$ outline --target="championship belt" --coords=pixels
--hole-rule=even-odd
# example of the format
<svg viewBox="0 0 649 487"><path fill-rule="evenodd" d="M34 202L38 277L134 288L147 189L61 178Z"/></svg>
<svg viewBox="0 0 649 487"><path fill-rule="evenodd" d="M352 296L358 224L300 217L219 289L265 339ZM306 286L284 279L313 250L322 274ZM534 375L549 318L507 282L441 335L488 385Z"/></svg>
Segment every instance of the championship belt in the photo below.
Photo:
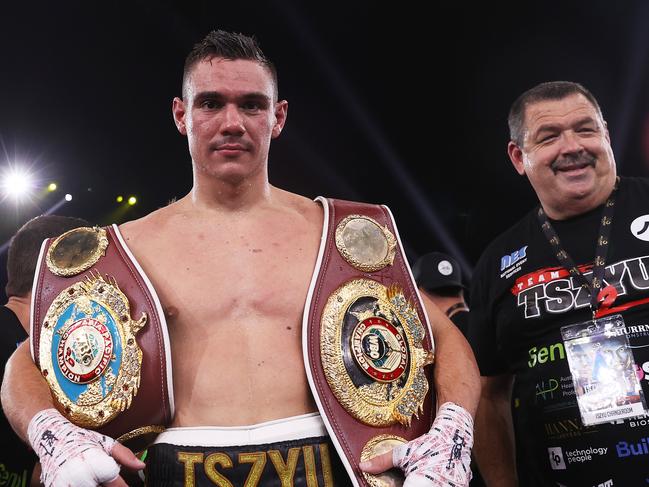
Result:
<svg viewBox="0 0 649 487"><path fill-rule="evenodd" d="M404 476L395 470L379 475L371 475L361 471L357 464L429 432L434 417L431 367L423 368L433 362L433 342L430 326L401 246L393 219L387 207L317 197L324 209L323 231L317 262L306 303L303 322L303 351L310 387L331 438L355 486L377 486L400 485Z"/></svg>
<svg viewBox="0 0 649 487"><path fill-rule="evenodd" d="M145 446L173 419L174 409L171 357L166 321L158 298L150 282L127 247L117 227L84 227L71 230L56 238L44 241L40 253L32 292L31 339L32 358L48 383L57 408L73 423L108 435L138 451Z"/></svg>

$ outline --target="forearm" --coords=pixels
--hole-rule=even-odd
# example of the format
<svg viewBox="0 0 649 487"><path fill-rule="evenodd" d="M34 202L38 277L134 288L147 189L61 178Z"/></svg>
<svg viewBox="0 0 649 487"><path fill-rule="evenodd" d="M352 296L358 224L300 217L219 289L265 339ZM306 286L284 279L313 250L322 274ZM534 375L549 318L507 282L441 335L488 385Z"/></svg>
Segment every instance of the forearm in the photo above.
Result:
<svg viewBox="0 0 649 487"><path fill-rule="evenodd" d="M461 406L475 417L480 395L480 385L478 369L472 352L465 339L459 331L453 327L436 339L435 381L438 406L446 402L452 402Z"/></svg>
<svg viewBox="0 0 649 487"><path fill-rule="evenodd" d="M488 386L483 384L483 391L487 390L487 394L482 395L476 416L474 446L473 453L481 474L487 486L508 487L514 487L518 485L517 481L515 448L510 399L511 393L499 397L495 397L488 394Z"/></svg>
<svg viewBox="0 0 649 487"><path fill-rule="evenodd" d="M53 407L53 403L48 385L31 359L28 339L16 350L7 363L1 389L2 407L6 416L12 427L24 441L28 443L27 430L30 420L40 411Z"/></svg>

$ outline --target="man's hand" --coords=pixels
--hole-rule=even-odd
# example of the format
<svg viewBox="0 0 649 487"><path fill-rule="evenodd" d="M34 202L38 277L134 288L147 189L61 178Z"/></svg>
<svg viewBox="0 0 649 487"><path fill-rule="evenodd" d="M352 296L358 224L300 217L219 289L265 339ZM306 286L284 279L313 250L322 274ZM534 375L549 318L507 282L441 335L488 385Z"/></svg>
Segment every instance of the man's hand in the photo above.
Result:
<svg viewBox="0 0 649 487"><path fill-rule="evenodd" d="M41 411L32 418L28 428L28 435L30 443L40 459L42 468L41 481L46 487L95 487L99 485L110 487L128 487L119 475L120 464L135 470L143 469L145 465L131 451L111 438L96 432L77 427L62 416L57 410L52 408Z"/></svg>
<svg viewBox="0 0 649 487"><path fill-rule="evenodd" d="M377 474L395 466L401 468L407 477L403 487L444 486L467 486L472 476L470 466L473 441L473 419L467 411L458 405L448 402L440 407L432 426L428 433L387 453L362 463L358 466L367 473Z"/></svg>

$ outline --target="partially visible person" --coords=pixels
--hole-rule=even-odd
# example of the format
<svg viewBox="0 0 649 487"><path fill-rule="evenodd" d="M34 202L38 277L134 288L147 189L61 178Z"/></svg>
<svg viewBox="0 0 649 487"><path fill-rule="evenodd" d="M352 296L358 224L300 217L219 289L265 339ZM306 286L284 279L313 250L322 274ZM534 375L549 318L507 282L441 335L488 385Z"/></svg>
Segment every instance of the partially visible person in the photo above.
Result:
<svg viewBox="0 0 649 487"><path fill-rule="evenodd" d="M415 263L412 269L414 278L420 290L424 292L446 315L466 337L469 307L465 299L466 286L463 282L461 269L459 263L451 256L441 252L431 252L420 257Z"/></svg>
<svg viewBox="0 0 649 487"><path fill-rule="evenodd" d="M430 252L418 258L412 268L414 278L420 291L426 295L454 323L465 337L467 333L469 318L469 306L466 300L465 293L467 289L459 262L448 254L441 252ZM471 464L473 476L470 482L470 487L481 487L485 485L474 460Z"/></svg>
<svg viewBox="0 0 649 487"><path fill-rule="evenodd" d="M30 305L33 279L41 244L45 239L57 236L71 229L89 225L84 219L55 215L44 215L33 218L23 225L11 239L7 260L7 283L5 290L8 301L0 308L0 377L4 376L6 362L19 345L28 338L30 318ZM16 486L40 485L38 480L39 470L34 468L38 459L32 450L14 433L3 412L0 412L0 485Z"/></svg>
<svg viewBox="0 0 649 487"><path fill-rule="evenodd" d="M316 474L324 484L348 485L349 477L338 460L310 388L305 367L302 331L304 308L314 270L317 266L325 212L318 203L269 184L268 159L271 141L281 135L287 118L288 102L278 97L277 72L252 37L214 30L186 58L182 96L173 100L172 110L177 130L187 138L194 179L192 191L181 199L142 218L120 226L118 232L152 283L166 316L172 355L175 411L171 426L148 451L146 471L148 485L242 485L246 483L269 485L316 485ZM423 296L423 305L430 319L435 346L435 398L425 396L437 413L431 431L410 442L349 468L354 474L382 472L396 465L406 472L408 484L468 485L474 411L477 407L479 383L476 364L466 340L441 311ZM21 346L11 358L3 384L2 403L16 430L36 448L43 464L43 480L47 486L65 483L125 487L119 466L141 469L145 466L124 446L107 437L70 424L53 406L46 383L29 356L29 347ZM216 463L223 465L225 471L216 472Z"/></svg>
<svg viewBox="0 0 649 487"><path fill-rule="evenodd" d="M539 84L521 95L510 107L508 155L517 172L530 183L541 203L489 245L480 258L473 275L469 336L482 374L482 393L476 420L475 456L487 484L501 487L520 486L645 486L649 477L646 419L632 417L647 413L641 399L649 396L649 272L649 180L641 178L618 177L607 125L597 100L585 87L575 82L558 81ZM577 325L583 338L579 343L564 338L562 327ZM624 319L626 328L612 328Z"/></svg>

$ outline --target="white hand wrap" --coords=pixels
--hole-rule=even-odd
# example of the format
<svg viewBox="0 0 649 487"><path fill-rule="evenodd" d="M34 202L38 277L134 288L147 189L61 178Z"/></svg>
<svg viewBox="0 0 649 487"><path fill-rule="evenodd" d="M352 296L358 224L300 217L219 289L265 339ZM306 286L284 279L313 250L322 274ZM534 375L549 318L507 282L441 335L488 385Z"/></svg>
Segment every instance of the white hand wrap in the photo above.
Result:
<svg viewBox="0 0 649 487"><path fill-rule="evenodd" d="M119 474L120 467L110 455L115 440L99 433L77 427L62 416L57 410L52 408L40 412L33 417L28 427L28 435L30 443L40 459L42 469L41 482L47 487L95 487L100 484L114 480Z"/></svg>
<svg viewBox="0 0 649 487"><path fill-rule="evenodd" d="M447 402L440 407L432 426L428 433L393 450L393 464L403 469L406 476L405 487L451 486L455 487L468 486L472 476L470 467L471 459L471 449L473 445L473 418L465 409L451 402Z"/></svg>

